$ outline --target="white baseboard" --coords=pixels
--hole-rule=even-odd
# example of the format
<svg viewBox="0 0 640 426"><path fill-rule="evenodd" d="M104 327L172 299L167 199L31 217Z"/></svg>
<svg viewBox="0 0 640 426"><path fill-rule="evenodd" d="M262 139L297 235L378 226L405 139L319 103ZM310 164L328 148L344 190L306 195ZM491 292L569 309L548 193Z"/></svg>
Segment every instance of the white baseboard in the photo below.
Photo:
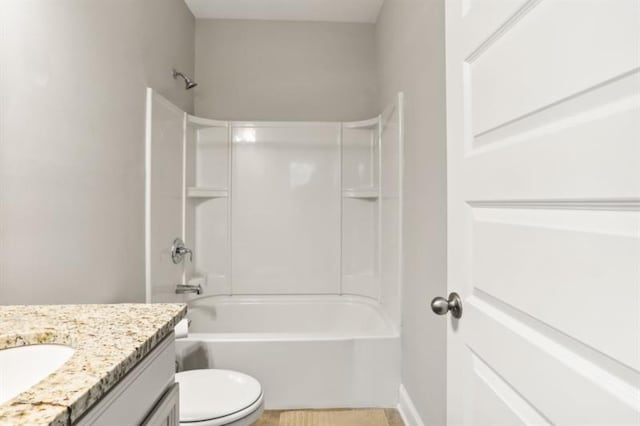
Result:
<svg viewBox="0 0 640 426"><path fill-rule="evenodd" d="M398 402L398 406L397 408L406 426L424 426L423 422L405 387L401 384L399 389Z"/></svg>

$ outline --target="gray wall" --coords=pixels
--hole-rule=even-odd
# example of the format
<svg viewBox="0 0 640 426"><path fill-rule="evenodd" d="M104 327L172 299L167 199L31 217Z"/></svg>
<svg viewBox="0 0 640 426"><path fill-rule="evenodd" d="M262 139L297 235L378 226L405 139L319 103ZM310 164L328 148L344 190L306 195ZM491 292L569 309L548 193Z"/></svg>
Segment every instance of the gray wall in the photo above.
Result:
<svg viewBox="0 0 640 426"><path fill-rule="evenodd" d="M153 86L183 109L192 110L192 95L170 76L172 66L193 74L195 20L182 0L1 0L0 5L0 197L0 303L54 303L144 301L144 158L145 86Z"/></svg>
<svg viewBox="0 0 640 426"><path fill-rule="evenodd" d="M198 116L221 119L262 120L317 120L330 121L357 120L377 115L377 91L375 39L375 26L371 24L358 24L233 20L200 20L196 21L196 79L200 85L195 89L195 109Z"/></svg>
<svg viewBox="0 0 640 426"><path fill-rule="evenodd" d="M391 102L397 91L404 91L406 96L405 137L404 212L404 245L402 335L402 381L425 423L429 425L444 425L446 420L446 320L431 313L428 303L435 296L446 295L446 170L445 103L444 20L444 0L386 0L378 20L376 32L381 96L381 106Z"/></svg>

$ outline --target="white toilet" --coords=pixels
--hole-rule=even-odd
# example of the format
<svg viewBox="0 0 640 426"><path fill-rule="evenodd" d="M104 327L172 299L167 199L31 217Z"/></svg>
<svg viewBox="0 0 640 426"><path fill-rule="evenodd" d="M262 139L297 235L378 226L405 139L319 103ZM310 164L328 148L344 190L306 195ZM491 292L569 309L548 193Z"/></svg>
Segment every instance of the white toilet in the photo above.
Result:
<svg viewBox="0 0 640 426"><path fill-rule="evenodd" d="M179 384L179 406L180 426L249 426L254 424L259 418L264 410L262 387L258 381L249 375L229 370L211 369L200 369L176 373L176 380Z"/></svg>

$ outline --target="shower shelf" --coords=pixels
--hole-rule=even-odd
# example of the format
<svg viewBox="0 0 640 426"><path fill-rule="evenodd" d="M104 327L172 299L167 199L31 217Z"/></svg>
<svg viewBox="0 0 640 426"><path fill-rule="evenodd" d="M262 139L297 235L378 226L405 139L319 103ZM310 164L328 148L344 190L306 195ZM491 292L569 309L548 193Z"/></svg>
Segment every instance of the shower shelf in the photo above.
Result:
<svg viewBox="0 0 640 426"><path fill-rule="evenodd" d="M343 189L342 194L343 198L366 199L377 199L379 196L377 189L366 188L368 189Z"/></svg>
<svg viewBox="0 0 640 426"><path fill-rule="evenodd" d="M228 197L228 190L224 188L200 187L187 187L187 198L224 198Z"/></svg>

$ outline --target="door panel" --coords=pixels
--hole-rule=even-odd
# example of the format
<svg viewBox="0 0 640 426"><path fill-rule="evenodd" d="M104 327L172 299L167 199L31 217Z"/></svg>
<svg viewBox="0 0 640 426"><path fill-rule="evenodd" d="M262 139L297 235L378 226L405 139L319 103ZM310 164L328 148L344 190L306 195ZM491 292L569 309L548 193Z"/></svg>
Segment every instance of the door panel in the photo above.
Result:
<svg viewBox="0 0 640 426"><path fill-rule="evenodd" d="M567 425L636 425L639 419L637 407L640 396L637 387L631 383L633 372L620 369L609 369L609 364L603 361L597 352L586 349L577 352L571 349L577 342L570 342L570 337L540 323L535 319L526 318L527 313L515 310L503 302L477 291L467 301L464 321L474 322L474 328L483 332L469 334L467 342L471 367L470 377L480 374L477 358L483 362L525 401L552 424ZM480 424L474 418L466 424ZM519 412L514 404L513 412Z"/></svg>
<svg viewBox="0 0 640 426"><path fill-rule="evenodd" d="M473 52L466 62L470 74L471 118L474 135L482 134L525 115L547 108L557 102L593 88L637 69L637 41L630 36L638 25L637 16L629 12L636 2L632 0L604 0L587 1L565 0L549 0L540 2L502 31L497 39L479 51Z"/></svg>
<svg viewBox="0 0 640 426"><path fill-rule="evenodd" d="M476 424L519 425L543 425L550 424L548 420L543 417L502 378L477 356L472 355L474 372L473 381L473 393L476 398L473 405L473 415L470 419Z"/></svg>
<svg viewBox="0 0 640 426"><path fill-rule="evenodd" d="M581 199L604 198L609 199L632 198L640 192L640 179L631 179L636 176L640 147L636 135L640 134L640 121L637 114L640 109L640 73L636 72L621 79L548 110L504 126L499 130L472 139L465 163L464 184L463 188L469 200L506 199L516 200L529 199Z"/></svg>
<svg viewBox="0 0 640 426"><path fill-rule="evenodd" d="M447 0L447 52L448 178L448 270L449 290L459 292L465 306L461 320L450 319L448 334L448 422L452 424L640 424L640 3L636 0L568 0L493 1Z"/></svg>
<svg viewBox="0 0 640 426"><path fill-rule="evenodd" d="M640 218L636 211L609 211L525 209L474 209L472 274L474 287L499 298L510 305L636 369L640 369L640 350L635 327L620 327L620 324L635 324L640 310L640 297L616 297L612 295L638 295L637 273L640 256ZM607 294L615 299L615 308L605 309Z"/></svg>
<svg viewBox="0 0 640 426"><path fill-rule="evenodd" d="M462 2L462 9L461 13L465 22L465 32L458 34L459 40L463 47L463 51L469 54L484 42L491 40L492 33L511 17L527 3L531 3L526 0L467 0Z"/></svg>

